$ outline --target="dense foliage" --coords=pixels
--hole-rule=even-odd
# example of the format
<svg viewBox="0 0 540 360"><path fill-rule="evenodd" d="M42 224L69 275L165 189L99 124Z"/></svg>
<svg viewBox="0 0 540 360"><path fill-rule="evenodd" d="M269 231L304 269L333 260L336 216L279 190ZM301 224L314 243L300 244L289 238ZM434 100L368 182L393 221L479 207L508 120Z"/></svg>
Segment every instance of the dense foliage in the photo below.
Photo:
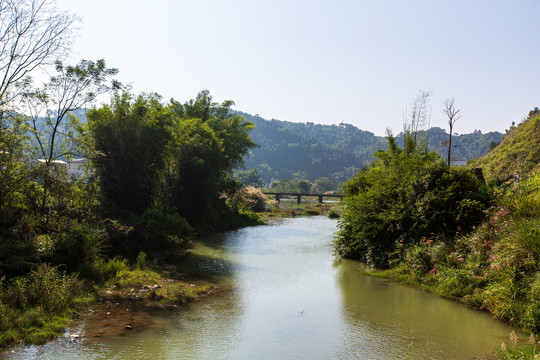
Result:
<svg viewBox="0 0 540 360"><path fill-rule="evenodd" d="M325 177L321 177L312 182L308 180L295 178L291 180L287 179L281 179L281 180L272 182L266 191L273 192L295 193L314 194L322 194L329 191L336 191L336 186L329 178Z"/></svg>
<svg viewBox="0 0 540 360"><path fill-rule="evenodd" d="M342 256L357 258L377 266L386 267L400 260L402 255L401 249L418 243L423 239L437 237L443 241L449 241L456 232L469 230L483 219L483 210L489 206L490 196L487 187L482 184L470 170L447 167L436 153L427 151L422 144L414 142L411 136L403 149L398 146L395 137L388 135L388 150L375 153L376 159L369 167L347 182L344 187L346 205L334 245L336 253Z"/></svg>

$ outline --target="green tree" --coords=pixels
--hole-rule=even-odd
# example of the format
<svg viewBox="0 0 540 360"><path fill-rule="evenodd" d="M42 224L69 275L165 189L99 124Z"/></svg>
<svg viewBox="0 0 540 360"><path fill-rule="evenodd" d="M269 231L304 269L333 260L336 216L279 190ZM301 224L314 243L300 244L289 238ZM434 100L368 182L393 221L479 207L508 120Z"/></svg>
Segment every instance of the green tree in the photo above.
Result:
<svg viewBox="0 0 540 360"><path fill-rule="evenodd" d="M28 168L26 163L20 160L24 158L27 147L26 128L22 117L14 113L1 113L0 116L0 213L0 223L7 223L20 217L20 200L21 192L28 183Z"/></svg>
<svg viewBox="0 0 540 360"><path fill-rule="evenodd" d="M237 180L241 182L245 186L252 186L260 188L264 186L258 167L248 170L239 170L235 171L234 175Z"/></svg>
<svg viewBox="0 0 540 360"><path fill-rule="evenodd" d="M154 203L159 194L161 177L165 168L167 151L172 138L172 133L171 129L174 122L174 113L167 107L161 104L159 95L140 95L134 99L130 94L124 93L114 97L111 104L98 109L90 110L87 115L92 147L88 154L94 167L100 185L101 199L108 209L117 212L127 211L140 215Z"/></svg>
<svg viewBox="0 0 540 360"><path fill-rule="evenodd" d="M303 193L309 193L313 184L308 180L302 179L294 179L297 180L297 186L298 192Z"/></svg>
<svg viewBox="0 0 540 360"><path fill-rule="evenodd" d="M327 191L329 191L335 188L335 186L329 178L325 177L321 177L314 181L311 191L313 193L317 193L321 194Z"/></svg>
<svg viewBox="0 0 540 360"><path fill-rule="evenodd" d="M226 176L226 164L219 140L208 124L199 119L176 119L174 126L174 141L172 145L167 170L165 193L172 205L176 206L181 215L185 217L192 224L201 222L203 215L211 219L215 219L219 216L220 193L227 190L223 183Z"/></svg>
<svg viewBox="0 0 540 360"><path fill-rule="evenodd" d="M344 189L346 196L344 200L346 205L340 224L340 229L334 243L335 251L342 256L357 258L377 266L386 267L398 254L399 246L407 246L418 243L422 237L431 237L435 234L439 234L446 238L450 238L459 230L468 230L482 219L484 209L488 207L491 200L487 187L478 180L469 169L448 168L435 152L428 152L421 146L415 145L408 148L411 152L397 146L395 138L389 134L388 139L388 150L375 153L376 160L367 169L345 183Z"/></svg>
<svg viewBox="0 0 540 360"><path fill-rule="evenodd" d="M230 112L230 108L234 103L230 101L225 101L220 104L214 103L208 91L204 90L198 94L196 99L183 104L171 99L171 107L177 118L174 127L174 141L171 149L165 193L169 194L169 200L189 222L196 225L209 222L218 226L223 225L223 214L229 210L222 195L233 193L240 188L240 184L233 179L233 170L243 164L243 157L248 153L249 149L256 146L249 136L249 132L253 129L253 124L247 121L242 117Z"/></svg>
<svg viewBox="0 0 540 360"><path fill-rule="evenodd" d="M10 218L18 216L14 209L21 205L21 199L15 200L21 195L21 191L28 183L27 163L22 162L26 155L26 138L27 130L24 125L22 117L17 114L24 113L20 107L20 96L26 89L30 82L29 75L39 67L51 64L57 59L65 55L75 34L75 28L78 18L66 12L58 12L54 6L54 1L42 0L13 0L11 1L0 1L0 170L0 215L4 221L8 218L5 214L11 214Z"/></svg>

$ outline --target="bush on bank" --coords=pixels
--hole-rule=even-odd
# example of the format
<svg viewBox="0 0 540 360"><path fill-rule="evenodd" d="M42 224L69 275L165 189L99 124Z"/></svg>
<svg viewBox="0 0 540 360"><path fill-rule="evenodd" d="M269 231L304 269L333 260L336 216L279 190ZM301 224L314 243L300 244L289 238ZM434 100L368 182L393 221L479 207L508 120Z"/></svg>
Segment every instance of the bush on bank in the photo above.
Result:
<svg viewBox="0 0 540 360"><path fill-rule="evenodd" d="M0 288L0 346L10 345L20 340L31 343L43 343L57 335L65 326L69 319L69 310L75 298L81 289L81 283L76 276L66 275L56 268L48 265L41 265L25 277L18 277L11 280Z"/></svg>
<svg viewBox="0 0 540 360"><path fill-rule="evenodd" d="M540 173L530 175L518 185L495 189L498 205L486 210L487 218L481 225L473 227L470 232L460 232L450 241L440 241L428 238L410 246L404 246L402 259L382 275L413 284L476 308L489 311L497 318L535 334L540 334Z"/></svg>
<svg viewBox="0 0 540 360"><path fill-rule="evenodd" d="M429 152L420 144L409 145L403 149L397 146L394 138L390 135L388 139L389 146L387 151L379 151L374 155L377 159L367 169L345 183L345 207L334 244L334 251L341 256L355 258L378 267L388 267L410 258L421 268L428 268L430 264L421 259L418 250L416 255L403 251L406 247L412 249L426 242L430 244L436 242L442 246L453 241L456 233L467 231L481 222L485 215L482 211L490 205L492 198L488 188L476 178L473 172L467 169L450 168L433 152Z"/></svg>

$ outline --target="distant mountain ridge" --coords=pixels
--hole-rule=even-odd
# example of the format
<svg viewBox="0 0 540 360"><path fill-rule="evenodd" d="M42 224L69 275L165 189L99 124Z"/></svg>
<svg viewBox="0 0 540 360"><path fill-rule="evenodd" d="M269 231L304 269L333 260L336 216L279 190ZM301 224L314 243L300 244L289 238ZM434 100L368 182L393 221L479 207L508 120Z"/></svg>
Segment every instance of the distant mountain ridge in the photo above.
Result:
<svg viewBox="0 0 540 360"><path fill-rule="evenodd" d="M255 124L256 128L249 134L259 147L251 150L249 156L245 158L245 169L257 169L265 183L269 183L273 180L301 178L313 181L321 177L329 177L336 185L355 175L363 166L369 164L373 159L372 155L379 149L385 150L387 146L386 138L346 123L327 125L309 123L298 123L273 119L267 120L257 115L253 115L239 111L235 112ZM497 132L483 133L477 130L469 134L454 134L452 140L452 156L465 158L469 160L479 158L488 153L491 147L503 141L504 134ZM438 152L441 156L446 157L446 148L441 146L441 142L447 141L449 136L446 130L439 127L431 127L428 133L421 133L428 141L429 148ZM86 109L81 109L72 113L82 122L86 121ZM398 143L402 143L403 133L397 135Z"/></svg>
<svg viewBox="0 0 540 360"><path fill-rule="evenodd" d="M379 149L386 149L387 145L385 137L377 136L371 132L362 130L351 124L325 125L310 123L298 123L273 119L267 120L258 116L236 111L257 127L250 134L259 147L250 151L250 155L245 159L245 168L249 170L256 168L266 183L278 179L304 178L313 181L320 177L328 177L336 184L346 180L373 160L372 154ZM454 134L452 140L452 156L463 157L468 160L480 157L486 154L490 148L502 141L504 135L499 132L489 132L485 134L478 130L470 134ZM428 139L429 148L438 152L445 158L447 149L441 146L442 141L448 141L449 136L446 130L434 126L426 133L421 134ZM399 133L397 139L402 141L403 134Z"/></svg>

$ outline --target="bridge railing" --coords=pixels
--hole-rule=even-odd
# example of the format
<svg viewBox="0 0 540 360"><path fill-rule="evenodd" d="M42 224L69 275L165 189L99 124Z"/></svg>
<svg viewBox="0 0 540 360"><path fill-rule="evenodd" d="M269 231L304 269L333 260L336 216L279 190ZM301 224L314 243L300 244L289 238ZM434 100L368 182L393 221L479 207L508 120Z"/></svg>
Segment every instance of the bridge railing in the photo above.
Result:
<svg viewBox="0 0 540 360"><path fill-rule="evenodd" d="M336 194L322 194L300 193L278 192L262 192L266 195L273 195L275 196L275 200L279 203L281 199L282 196L296 196L297 200L297 204L300 204L302 196L307 197L318 197L318 201L319 203L323 203L323 197L337 197L341 199L344 195Z"/></svg>

